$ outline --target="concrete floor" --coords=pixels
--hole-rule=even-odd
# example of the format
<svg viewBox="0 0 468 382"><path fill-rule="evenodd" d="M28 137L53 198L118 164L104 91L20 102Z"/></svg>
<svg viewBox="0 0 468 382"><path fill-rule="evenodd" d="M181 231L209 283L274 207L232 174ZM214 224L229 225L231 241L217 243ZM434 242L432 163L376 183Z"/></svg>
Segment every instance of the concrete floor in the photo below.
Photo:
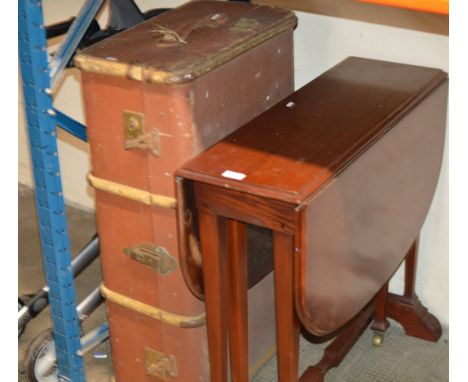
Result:
<svg viewBox="0 0 468 382"><path fill-rule="evenodd" d="M342 363L339 368L333 370L326 376L326 382L438 382L448 381L448 331L445 327L442 338L436 344L405 336L401 328L393 322L380 349L371 346L372 331L367 330ZM27 188L19 186L19 278L18 295L34 292L44 286L33 193ZM76 254L94 234L95 230L94 214L75 208L67 207L72 253ZM113 373L109 346L106 342L85 357L88 382L106 382L110 380ZM30 342L41 332L51 326L48 309L29 323L19 341L19 361L21 361ZM78 300L90 293L99 283L100 279L99 261L95 261L76 281ZM327 344L315 345L301 339L301 372L308 365L319 361L323 349ZM271 359L258 373L253 379L254 382L272 382L276 380L276 359ZM105 307L101 306L82 324L85 332L97 326L106 319ZM106 354L107 358L97 358L97 352ZM24 376L19 375L19 381L28 381Z"/></svg>

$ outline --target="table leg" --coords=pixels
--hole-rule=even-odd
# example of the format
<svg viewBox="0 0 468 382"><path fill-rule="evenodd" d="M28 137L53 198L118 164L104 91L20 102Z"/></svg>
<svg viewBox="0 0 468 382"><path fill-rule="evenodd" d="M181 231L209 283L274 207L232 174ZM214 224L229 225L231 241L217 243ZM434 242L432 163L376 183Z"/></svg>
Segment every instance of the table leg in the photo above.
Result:
<svg viewBox="0 0 468 382"><path fill-rule="evenodd" d="M373 345L377 347L381 346L383 339L384 332L387 330L390 324L387 318L388 316L388 300L389 294L388 289L389 285L387 281L381 289L377 294L375 298L375 307L374 320L370 328L375 331L373 338Z"/></svg>
<svg viewBox="0 0 468 382"><path fill-rule="evenodd" d="M247 291L248 282L247 279L247 245L246 224L233 220L227 220L228 249L229 259L229 297L228 324L231 371L232 382L248 382L249 378L248 349L248 319L247 310L248 306Z"/></svg>
<svg viewBox="0 0 468 382"><path fill-rule="evenodd" d="M417 264L418 240L417 238L406 256L405 263L405 287L403 296L389 293L389 317L400 323L403 327L407 335L430 341L437 341L441 335L441 326L437 318L429 312L427 308L422 304L417 295L415 289L415 284Z"/></svg>
<svg viewBox="0 0 468 382"><path fill-rule="evenodd" d="M227 302L224 281L227 275L225 250L224 252L225 240L224 219L206 210L199 209L199 220L200 242L202 257L206 313L211 377L211 382L227 382L227 336L226 313Z"/></svg>
<svg viewBox="0 0 468 382"><path fill-rule="evenodd" d="M293 289L293 260L294 254L293 237L284 233L274 232L274 266L275 288L276 314L277 347L278 369L278 382L296 382L298 378L299 344L299 339L300 325L295 308Z"/></svg>
<svg viewBox="0 0 468 382"><path fill-rule="evenodd" d="M388 316L388 282L384 284L384 285L378 293L375 299L376 303L375 313L374 317L374 321L371 328L382 332L386 331L390 324L387 318Z"/></svg>
<svg viewBox="0 0 468 382"><path fill-rule="evenodd" d="M410 299L416 295L415 291L416 271L416 263L419 244L419 238L417 238L411 247L406 256L405 261L405 275L404 296Z"/></svg>

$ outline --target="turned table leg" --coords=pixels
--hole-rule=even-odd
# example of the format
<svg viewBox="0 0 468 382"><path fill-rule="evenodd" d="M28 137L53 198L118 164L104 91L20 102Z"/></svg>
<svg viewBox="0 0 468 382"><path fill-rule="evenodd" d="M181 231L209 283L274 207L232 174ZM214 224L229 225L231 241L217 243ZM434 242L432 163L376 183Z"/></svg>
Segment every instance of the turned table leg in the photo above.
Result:
<svg viewBox="0 0 468 382"><path fill-rule="evenodd" d="M240 222L233 220L227 220L229 279L229 294L228 323L231 375L233 382L248 382L249 378L248 351L248 317L247 310L248 306L247 293L248 286L247 275L247 244L246 225Z"/></svg>
<svg viewBox="0 0 468 382"><path fill-rule="evenodd" d="M227 336L226 313L227 302L224 283L227 273L224 246L225 235L224 234L224 220L216 215L208 211L199 209L200 235L200 241L203 265L203 271L208 341L209 355L211 375L211 382L227 382Z"/></svg>
<svg viewBox="0 0 468 382"><path fill-rule="evenodd" d="M300 324L296 313L293 292L293 237L282 233L274 232L274 266L275 288L276 314L277 350L278 368L278 382L296 382L298 378L299 344L299 340Z"/></svg>

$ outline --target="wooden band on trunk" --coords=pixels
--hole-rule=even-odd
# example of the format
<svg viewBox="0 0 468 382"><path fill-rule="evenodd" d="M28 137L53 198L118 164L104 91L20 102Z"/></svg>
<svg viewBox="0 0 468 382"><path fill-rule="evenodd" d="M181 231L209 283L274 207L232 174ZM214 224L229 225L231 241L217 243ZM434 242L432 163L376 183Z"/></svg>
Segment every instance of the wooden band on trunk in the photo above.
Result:
<svg viewBox="0 0 468 382"><path fill-rule="evenodd" d="M125 198L143 203L147 205L157 206L161 207L174 209L176 206L176 200L177 199L161 195L153 194L149 192L104 179L96 177L90 173L88 173L87 178L90 185L96 189L116 195Z"/></svg>
<svg viewBox="0 0 468 382"><path fill-rule="evenodd" d="M89 183L93 188L125 198L143 203L147 205L159 206L159 207L175 209L177 203L177 199L150 193L149 192L97 177L93 175L90 171L87 176L87 179ZM197 266L201 267L202 261L198 242L193 232L191 230L189 237L189 245L192 255Z"/></svg>
<svg viewBox="0 0 468 382"><path fill-rule="evenodd" d="M110 301L126 308L160 321L173 326L177 326L183 328L196 328L205 325L206 321L205 311L197 316L184 316L168 312L141 302L116 292L109 289L102 283L100 287L101 295L109 301Z"/></svg>

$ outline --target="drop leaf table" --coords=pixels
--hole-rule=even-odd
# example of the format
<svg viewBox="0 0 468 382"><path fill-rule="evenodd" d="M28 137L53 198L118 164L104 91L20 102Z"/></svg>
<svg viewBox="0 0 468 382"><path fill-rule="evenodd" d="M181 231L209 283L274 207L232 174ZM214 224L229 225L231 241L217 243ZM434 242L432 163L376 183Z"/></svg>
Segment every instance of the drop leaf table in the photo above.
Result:
<svg viewBox="0 0 468 382"><path fill-rule="evenodd" d="M414 290L417 238L431 204L438 179L443 153L446 119L448 81L445 73L436 69L352 57L343 61L179 168L176 173L176 182L181 254L185 245L184 233L189 220L196 220L201 247L212 382L227 381L227 358L230 353L232 381L243 382L248 381L247 276L246 223L273 231L273 246L276 312L276 333L279 381L322 381L328 369L337 366L370 322L375 330L382 332L388 327L387 317L400 321L408 335L434 341L440 337L440 324L419 301ZM298 375L299 334L301 327L310 335L321 338L336 337L318 364L307 369L300 379ZM406 283L404 296L389 294L387 286L389 280L406 258Z"/></svg>

